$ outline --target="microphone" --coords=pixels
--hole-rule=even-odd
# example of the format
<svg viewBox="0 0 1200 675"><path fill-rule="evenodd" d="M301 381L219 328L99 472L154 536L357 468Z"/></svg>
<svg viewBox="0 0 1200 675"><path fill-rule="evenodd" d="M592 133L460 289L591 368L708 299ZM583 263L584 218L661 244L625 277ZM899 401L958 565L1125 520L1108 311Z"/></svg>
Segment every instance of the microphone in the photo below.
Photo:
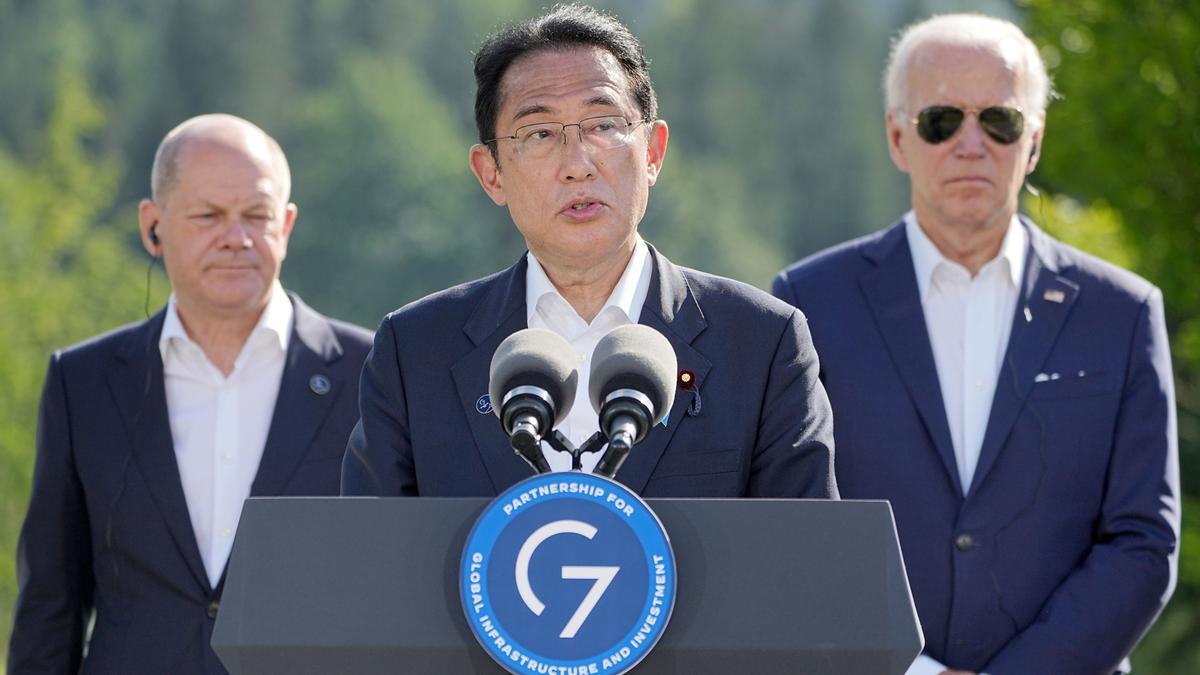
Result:
<svg viewBox="0 0 1200 675"><path fill-rule="evenodd" d="M668 413L675 395L677 360L673 347L661 333L647 326L633 324L616 328L602 338L593 352L589 386L589 397L592 406L599 416L600 430L609 440L608 448L596 466L595 473L613 478L635 444L642 441L654 425L660 423Z"/></svg>
<svg viewBox="0 0 1200 675"><path fill-rule="evenodd" d="M506 338L494 352L489 371L489 398L514 451L538 473L549 473L550 468L540 447L541 440L566 418L573 404L578 382L578 355L564 338L548 330L532 328L519 331Z"/></svg>

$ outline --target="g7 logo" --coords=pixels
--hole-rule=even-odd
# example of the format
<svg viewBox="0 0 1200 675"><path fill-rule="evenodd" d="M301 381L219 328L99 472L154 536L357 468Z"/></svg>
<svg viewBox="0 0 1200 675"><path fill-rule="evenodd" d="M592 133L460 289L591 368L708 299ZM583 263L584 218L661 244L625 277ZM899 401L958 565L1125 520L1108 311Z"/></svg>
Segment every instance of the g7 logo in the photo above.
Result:
<svg viewBox="0 0 1200 675"><path fill-rule="evenodd" d="M597 528L587 523L576 520L558 520L542 526L532 533L522 545L516 558L515 577L518 592L525 605L536 615L540 616L546 607L531 588L529 578L529 564L536 549L547 539L560 534L573 534L580 535L590 540L597 534ZM561 568L562 579L591 579L595 582L559 635L560 638L573 638L595 607L619 571L619 566L565 566Z"/></svg>

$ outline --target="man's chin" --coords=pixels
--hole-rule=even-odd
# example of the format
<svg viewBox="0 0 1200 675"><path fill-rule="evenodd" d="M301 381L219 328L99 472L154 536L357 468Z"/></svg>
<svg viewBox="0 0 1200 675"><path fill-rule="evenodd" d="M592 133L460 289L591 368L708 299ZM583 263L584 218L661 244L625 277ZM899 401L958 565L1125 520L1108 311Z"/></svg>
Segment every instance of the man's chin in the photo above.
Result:
<svg viewBox="0 0 1200 675"><path fill-rule="evenodd" d="M957 204L952 208L944 210L947 220L962 228L975 229L985 229L995 225L1002 220L1003 210L994 204L964 203L966 204Z"/></svg>

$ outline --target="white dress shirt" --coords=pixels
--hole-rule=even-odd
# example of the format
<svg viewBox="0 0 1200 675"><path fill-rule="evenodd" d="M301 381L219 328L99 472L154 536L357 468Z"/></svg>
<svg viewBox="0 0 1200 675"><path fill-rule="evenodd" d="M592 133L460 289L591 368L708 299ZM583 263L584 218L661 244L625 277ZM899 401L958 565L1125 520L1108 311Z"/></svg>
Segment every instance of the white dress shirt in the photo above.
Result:
<svg viewBox="0 0 1200 675"><path fill-rule="evenodd" d="M1015 214L1010 222L998 255L984 265L974 277L961 265L945 258L920 227L912 211L905 215L907 237L912 256L925 320L930 340L958 471L964 495L969 491L978 461L1000 370L1008 344L1026 258L1028 235ZM907 675L937 675L947 667L926 655L921 655L907 671Z"/></svg>
<svg viewBox="0 0 1200 675"><path fill-rule="evenodd" d="M279 283L275 282L268 304L242 348L228 377L209 361L199 345L190 338L178 316L174 294L170 297L159 345L162 358L167 406L175 454L192 527L210 583L216 587L228 559L244 501L249 495L263 453L279 389L295 311Z"/></svg>
<svg viewBox="0 0 1200 675"><path fill-rule="evenodd" d="M592 354L599 340L613 328L638 322L648 292L652 274L652 261L646 244L639 236L631 259L603 307L590 324L583 320L570 304L562 297L532 253L527 253L526 302L528 327L547 329L565 338L579 357L579 377L575 401L567 417L558 429L577 447L599 429L598 418L589 401L588 388ZM558 452L543 442L542 449L552 471L566 471L571 469L571 457L566 453ZM601 452L582 455L582 469L590 473L599 461Z"/></svg>
<svg viewBox="0 0 1200 675"><path fill-rule="evenodd" d="M1012 218L997 256L985 264L973 278L965 267L944 257L918 224L911 211L906 217L906 231L914 266L963 492L967 493L977 465L1001 364L1006 351L1025 261L1028 236L1017 217Z"/></svg>

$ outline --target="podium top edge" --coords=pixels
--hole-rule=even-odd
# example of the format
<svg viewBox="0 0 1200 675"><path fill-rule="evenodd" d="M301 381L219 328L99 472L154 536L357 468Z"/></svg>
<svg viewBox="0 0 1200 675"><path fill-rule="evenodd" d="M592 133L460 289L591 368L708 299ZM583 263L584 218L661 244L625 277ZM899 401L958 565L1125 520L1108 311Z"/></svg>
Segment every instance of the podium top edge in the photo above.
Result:
<svg viewBox="0 0 1200 675"><path fill-rule="evenodd" d="M433 496L428 497L364 496L252 496L247 499L251 502L341 501L352 502L375 501L437 501L442 502L483 501L488 502L495 498L487 496L461 496L455 497ZM693 503L700 502L723 503L803 503L826 504L854 504L867 505L890 504L886 499L840 499L782 498L713 498L643 497L648 503Z"/></svg>

